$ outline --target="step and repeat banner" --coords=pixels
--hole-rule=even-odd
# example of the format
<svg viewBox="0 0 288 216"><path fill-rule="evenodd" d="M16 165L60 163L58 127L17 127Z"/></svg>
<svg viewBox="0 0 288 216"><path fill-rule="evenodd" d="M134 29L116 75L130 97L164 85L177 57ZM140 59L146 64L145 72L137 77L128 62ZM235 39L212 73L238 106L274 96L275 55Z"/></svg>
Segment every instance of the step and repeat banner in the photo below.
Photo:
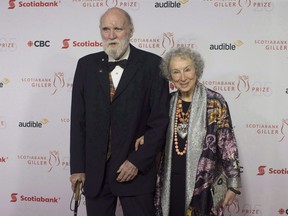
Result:
<svg viewBox="0 0 288 216"><path fill-rule="evenodd" d="M69 178L69 134L71 93L73 78L77 61L81 56L103 50L99 30L99 18L104 11L115 6L122 8L129 12L133 19L135 27L135 32L131 41L134 46L163 56L172 47L190 47L200 52L205 60L206 64L201 82L206 86L222 94L229 103L238 143L241 162L243 189L242 193L226 211L226 216L267 216L288 215L288 149L288 1L282 0L133 0L0 0L0 7L0 216L68 216L74 213L70 211L71 193ZM80 203L78 215L82 216L86 215L84 197ZM122 215L120 205L116 216Z"/></svg>

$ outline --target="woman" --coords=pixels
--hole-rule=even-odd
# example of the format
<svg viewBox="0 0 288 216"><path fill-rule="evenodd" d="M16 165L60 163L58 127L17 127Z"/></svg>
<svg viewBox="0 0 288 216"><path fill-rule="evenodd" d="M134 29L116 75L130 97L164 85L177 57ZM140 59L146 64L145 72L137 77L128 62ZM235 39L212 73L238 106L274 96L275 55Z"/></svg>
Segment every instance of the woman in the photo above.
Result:
<svg viewBox="0 0 288 216"><path fill-rule="evenodd" d="M178 91L172 96L170 104L170 123L167 132L167 139L164 153L161 158L157 181L157 185L155 202L156 206L156 216L182 216L186 215L201 216L223 216L224 207L232 204L236 194L240 194L240 173L237 146L227 103L222 95L207 88L202 84L199 81L203 73L204 63L200 55L196 52L188 48L178 48L172 50L166 54L161 64L162 75L174 84ZM217 184L221 183L226 178L218 179L222 171L227 175L227 185L219 204L216 198L219 194L214 194ZM144 142L144 138L136 141L136 148Z"/></svg>

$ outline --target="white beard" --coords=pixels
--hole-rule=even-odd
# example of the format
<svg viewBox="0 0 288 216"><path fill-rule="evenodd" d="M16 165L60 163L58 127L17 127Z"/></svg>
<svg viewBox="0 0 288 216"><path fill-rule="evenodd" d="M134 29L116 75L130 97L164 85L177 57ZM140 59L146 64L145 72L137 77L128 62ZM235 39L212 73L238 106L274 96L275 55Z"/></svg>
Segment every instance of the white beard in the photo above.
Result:
<svg viewBox="0 0 288 216"><path fill-rule="evenodd" d="M117 41L108 41L102 43L104 44L103 46L104 50L108 56L112 57L114 59L118 59L122 57L126 51L129 45L129 40L124 40L123 42ZM114 48L110 48L109 45L110 44L114 42L116 42L118 47Z"/></svg>

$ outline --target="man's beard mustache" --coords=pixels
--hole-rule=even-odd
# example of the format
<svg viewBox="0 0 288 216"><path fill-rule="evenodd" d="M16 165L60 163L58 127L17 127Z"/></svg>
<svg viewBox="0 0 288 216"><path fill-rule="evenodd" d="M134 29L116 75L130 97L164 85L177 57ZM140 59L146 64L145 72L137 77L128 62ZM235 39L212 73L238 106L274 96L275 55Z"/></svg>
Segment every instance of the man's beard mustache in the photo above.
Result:
<svg viewBox="0 0 288 216"><path fill-rule="evenodd" d="M108 41L104 42L104 46L103 47L106 54L114 59L119 59L126 51L129 45L129 40L125 40L123 41ZM112 44L116 42L118 47L112 48L108 46L111 44Z"/></svg>

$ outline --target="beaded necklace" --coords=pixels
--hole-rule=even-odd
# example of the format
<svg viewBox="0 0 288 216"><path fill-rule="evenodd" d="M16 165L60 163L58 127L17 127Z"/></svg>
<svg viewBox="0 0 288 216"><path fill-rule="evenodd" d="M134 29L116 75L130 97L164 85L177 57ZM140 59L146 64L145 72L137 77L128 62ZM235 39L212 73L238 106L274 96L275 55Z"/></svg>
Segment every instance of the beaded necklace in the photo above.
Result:
<svg viewBox="0 0 288 216"><path fill-rule="evenodd" d="M179 95L177 103L175 120L174 127L174 144L177 155L182 156L186 154L187 150L187 145L188 138L186 138L185 146L184 147L183 151L180 151L179 149L179 145L177 133L183 140L187 135L188 131L188 124L190 116L191 108L191 102L186 113L183 112L182 105L182 100L180 96ZM178 125L178 119L180 123Z"/></svg>

